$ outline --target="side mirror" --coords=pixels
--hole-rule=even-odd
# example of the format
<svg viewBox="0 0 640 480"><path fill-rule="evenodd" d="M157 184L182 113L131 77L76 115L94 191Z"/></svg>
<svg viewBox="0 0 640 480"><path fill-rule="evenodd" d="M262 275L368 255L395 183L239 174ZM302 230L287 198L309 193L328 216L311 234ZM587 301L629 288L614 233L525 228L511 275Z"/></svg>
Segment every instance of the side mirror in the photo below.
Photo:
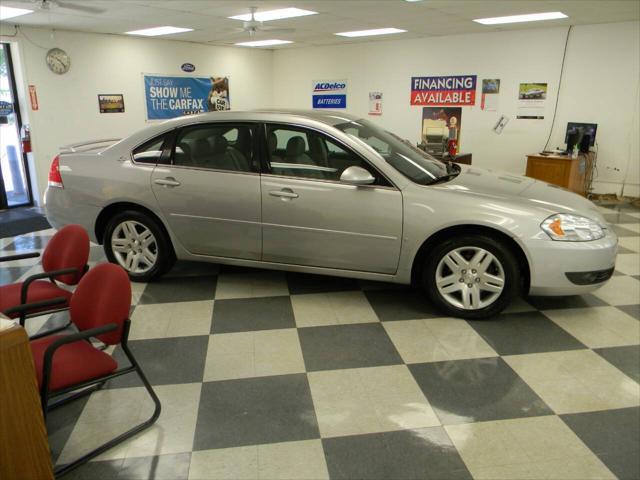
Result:
<svg viewBox="0 0 640 480"><path fill-rule="evenodd" d="M375 182L375 178L365 169L361 167L356 166L352 166L345 169L342 173L340 177L341 182L350 184L355 185L369 185Z"/></svg>

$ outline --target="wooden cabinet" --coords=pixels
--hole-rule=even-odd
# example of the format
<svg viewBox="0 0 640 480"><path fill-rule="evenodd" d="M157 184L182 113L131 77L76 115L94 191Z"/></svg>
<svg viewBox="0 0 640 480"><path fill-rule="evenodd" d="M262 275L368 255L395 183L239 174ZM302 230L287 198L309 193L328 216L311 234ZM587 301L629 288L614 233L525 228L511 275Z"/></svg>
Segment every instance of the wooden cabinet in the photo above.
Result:
<svg viewBox="0 0 640 480"><path fill-rule="evenodd" d="M593 153L581 154L576 158L572 158L564 155L545 155L535 154L527 155L527 159L526 176L566 188L581 195L586 195L586 180L590 175L593 162Z"/></svg>
<svg viewBox="0 0 640 480"><path fill-rule="evenodd" d="M28 338L23 328L16 326L0 331L0 479L32 479L42 480L53 479L53 473L47 433L43 418L32 356Z"/></svg>

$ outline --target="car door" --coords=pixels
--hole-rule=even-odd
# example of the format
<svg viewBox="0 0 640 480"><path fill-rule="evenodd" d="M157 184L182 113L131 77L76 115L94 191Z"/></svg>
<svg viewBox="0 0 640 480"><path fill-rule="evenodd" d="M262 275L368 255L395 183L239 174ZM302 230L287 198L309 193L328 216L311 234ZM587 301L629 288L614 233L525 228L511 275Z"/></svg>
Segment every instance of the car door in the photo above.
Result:
<svg viewBox="0 0 640 480"><path fill-rule="evenodd" d="M365 160L335 139L314 130L285 125L267 124L266 129L268 150L262 176L262 209L263 261L391 274L396 272L400 253L402 230L402 193ZM351 165L361 166L377 177L373 185L356 186L340 182L341 172Z"/></svg>
<svg viewBox="0 0 640 480"><path fill-rule="evenodd" d="M172 153L167 164L158 164L152 174L151 185L159 205L172 232L189 252L194 254L249 259L261 259L261 208L259 168L255 160L254 145L255 125L217 122L184 127L176 133Z"/></svg>

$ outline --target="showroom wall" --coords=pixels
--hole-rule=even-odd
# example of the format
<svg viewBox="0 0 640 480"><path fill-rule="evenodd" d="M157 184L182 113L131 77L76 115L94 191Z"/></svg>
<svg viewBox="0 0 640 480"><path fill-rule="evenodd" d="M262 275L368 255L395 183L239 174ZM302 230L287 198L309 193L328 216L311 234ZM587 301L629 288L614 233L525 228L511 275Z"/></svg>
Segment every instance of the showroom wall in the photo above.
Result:
<svg viewBox="0 0 640 480"><path fill-rule="evenodd" d="M368 113L368 91L383 91L383 116L370 118L414 142L419 140L423 107L409 105L410 76L477 74L479 83L484 78L501 78L498 112L480 110L480 86L475 107L462 107L461 152L472 152L474 165L524 174L526 163L525 154L542 151L549 136L567 28L550 28L367 43L297 49L276 50L274 56L274 106L310 109L312 81L326 79L348 79L347 111L361 115ZM620 193L625 182L624 195L638 195L638 61L640 57L639 22L620 23L573 27L569 41L562 90L554 131L548 148L563 146L566 123L570 121L598 123L597 141L599 147L597 193ZM543 120L516 120L518 88L520 82L547 82L549 90ZM501 114L509 116L511 120L500 136L490 130Z"/></svg>
<svg viewBox="0 0 640 480"><path fill-rule="evenodd" d="M178 75L183 73L180 68L186 61L196 66L195 76L229 75L231 104L233 109L244 109L270 106L272 93L272 51L212 46L183 42L122 36L26 28L21 28L31 41L21 34L14 38L3 36L2 40L17 43L19 55L17 60L25 77L20 82L23 98L28 85L36 85L39 110L34 112L22 98L22 105L32 129L34 163L40 199L46 186L50 162L62 145L85 140L125 136L146 125L142 72ZM66 50L71 58L72 66L68 73L59 76L50 72L45 62L46 50L55 46ZM99 114L97 94L124 94L125 113ZM2 34L10 29L5 25Z"/></svg>

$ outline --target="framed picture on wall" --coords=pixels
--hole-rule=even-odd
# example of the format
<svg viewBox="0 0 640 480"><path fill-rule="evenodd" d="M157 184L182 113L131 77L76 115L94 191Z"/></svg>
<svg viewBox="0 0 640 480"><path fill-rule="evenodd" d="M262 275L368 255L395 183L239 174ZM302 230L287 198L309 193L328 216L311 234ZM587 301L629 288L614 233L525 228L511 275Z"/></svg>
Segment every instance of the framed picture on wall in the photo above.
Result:
<svg viewBox="0 0 640 480"><path fill-rule="evenodd" d="M125 110L123 95L121 94L98 94L99 107L100 113L123 113Z"/></svg>

